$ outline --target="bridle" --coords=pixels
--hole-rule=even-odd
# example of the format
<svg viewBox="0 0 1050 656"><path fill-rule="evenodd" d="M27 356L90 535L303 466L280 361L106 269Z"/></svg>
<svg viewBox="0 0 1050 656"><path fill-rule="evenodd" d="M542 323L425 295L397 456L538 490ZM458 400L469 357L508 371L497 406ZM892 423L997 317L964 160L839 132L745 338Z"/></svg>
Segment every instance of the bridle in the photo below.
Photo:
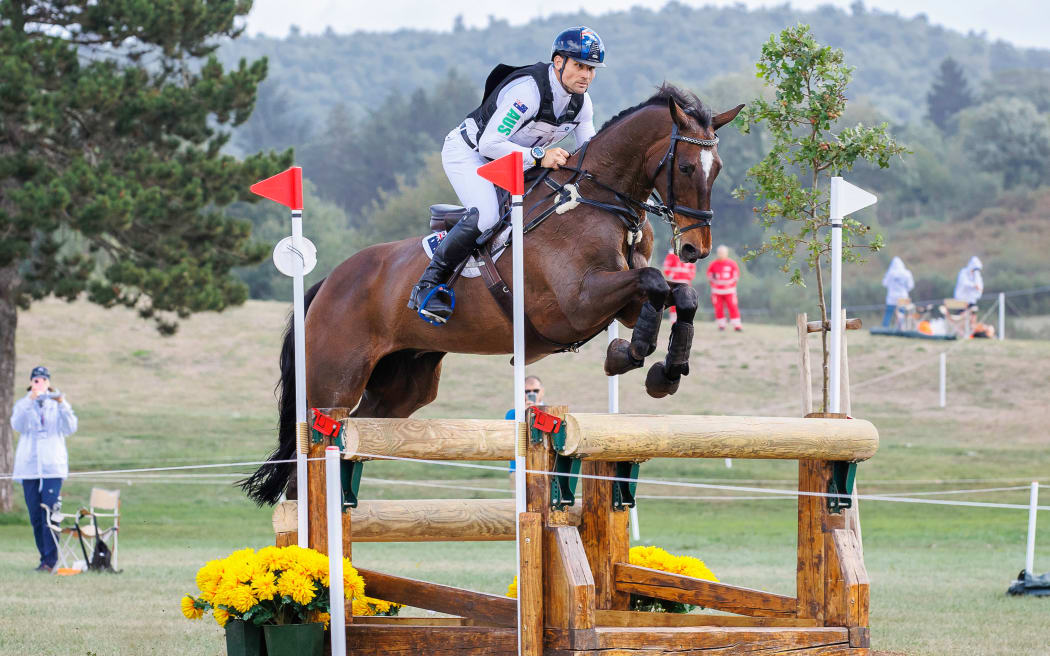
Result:
<svg viewBox="0 0 1050 656"><path fill-rule="evenodd" d="M660 202L655 206L661 211L657 212L671 228L672 232L671 243L676 256L680 255L681 238L684 233L699 228L709 228L714 214L712 210L700 210L676 204L674 189L674 177L677 143L682 141L704 147L714 147L720 142L717 136L712 139L701 139L680 135L677 123L673 124L668 150L660 161L653 175L653 184L655 188L655 182L662 168L667 167L667 203L660 201L659 194L654 190L653 194ZM680 229L675 219L675 214L680 214L697 220L697 222Z"/></svg>

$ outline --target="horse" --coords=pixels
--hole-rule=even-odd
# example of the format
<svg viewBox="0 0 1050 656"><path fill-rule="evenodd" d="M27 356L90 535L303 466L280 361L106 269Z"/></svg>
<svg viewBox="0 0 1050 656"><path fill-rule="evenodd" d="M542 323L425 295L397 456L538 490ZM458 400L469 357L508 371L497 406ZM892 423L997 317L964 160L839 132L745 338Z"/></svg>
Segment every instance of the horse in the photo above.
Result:
<svg viewBox="0 0 1050 656"><path fill-rule="evenodd" d="M525 239L525 308L531 324L525 352L528 363L578 345L602 332L615 319L633 330L631 340L615 339L608 347L604 371L611 376L644 366L644 359L654 351L663 309L673 304L678 309L665 360L654 364L646 378L647 392L657 398L676 392L682 375L686 375L698 297L690 285L666 282L659 269L648 266L655 238L645 212L657 212L671 225L673 250L687 263L706 257L711 249L711 189L721 167L715 131L733 120L744 105L713 115L694 94L665 83L652 97L615 115L558 171L546 171L547 185L536 185L525 197L527 225L547 206L552 185L565 201L567 184L574 184L576 206L562 213L552 212L529 231ZM308 407L349 407L357 417L406 417L436 399L443 357L448 353L503 354L512 353L512 322L480 279L461 279L456 285L457 311L447 324L437 326L424 322L405 306L409 293L428 261L419 237L370 246L347 259L305 293L306 380ZM294 344L290 319L280 354L278 445L267 463L239 484L257 504L274 504L294 477L294 464L285 462L295 455ZM495 262L504 280L509 280L510 257ZM662 200L658 206L647 201L656 193Z"/></svg>

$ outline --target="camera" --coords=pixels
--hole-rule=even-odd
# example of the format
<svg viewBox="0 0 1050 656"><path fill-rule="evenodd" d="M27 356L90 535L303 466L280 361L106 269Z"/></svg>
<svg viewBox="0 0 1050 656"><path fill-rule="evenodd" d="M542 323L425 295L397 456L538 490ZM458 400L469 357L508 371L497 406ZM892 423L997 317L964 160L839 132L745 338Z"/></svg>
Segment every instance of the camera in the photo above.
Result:
<svg viewBox="0 0 1050 656"><path fill-rule="evenodd" d="M538 400L538 393L534 392L527 392L526 395L526 400L531 403L536 403Z"/></svg>

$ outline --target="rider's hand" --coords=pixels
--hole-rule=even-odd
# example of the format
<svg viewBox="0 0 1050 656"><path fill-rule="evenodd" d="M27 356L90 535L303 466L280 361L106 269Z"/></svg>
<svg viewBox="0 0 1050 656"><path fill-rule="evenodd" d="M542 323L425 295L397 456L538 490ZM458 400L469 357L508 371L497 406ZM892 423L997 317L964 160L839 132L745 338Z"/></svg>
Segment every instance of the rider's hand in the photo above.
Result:
<svg viewBox="0 0 1050 656"><path fill-rule="evenodd" d="M565 150L561 148L552 148L547 150L539 166L546 168L550 168L556 170L567 163L570 154Z"/></svg>

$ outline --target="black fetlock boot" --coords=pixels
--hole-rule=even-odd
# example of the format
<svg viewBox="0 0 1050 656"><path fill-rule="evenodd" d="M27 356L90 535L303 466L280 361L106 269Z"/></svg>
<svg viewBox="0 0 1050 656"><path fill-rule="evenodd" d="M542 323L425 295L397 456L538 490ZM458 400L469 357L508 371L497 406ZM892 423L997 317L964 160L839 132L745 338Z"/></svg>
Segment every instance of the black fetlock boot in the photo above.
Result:
<svg viewBox="0 0 1050 656"><path fill-rule="evenodd" d="M454 297L451 291L443 287L457 266L469 257L477 247L476 241L481 233L478 227L479 214L477 208L471 208L469 212L449 231L436 248L430 263L413 289L408 304L409 308L416 311L424 320L436 325L445 323L452 314L454 302Z"/></svg>

